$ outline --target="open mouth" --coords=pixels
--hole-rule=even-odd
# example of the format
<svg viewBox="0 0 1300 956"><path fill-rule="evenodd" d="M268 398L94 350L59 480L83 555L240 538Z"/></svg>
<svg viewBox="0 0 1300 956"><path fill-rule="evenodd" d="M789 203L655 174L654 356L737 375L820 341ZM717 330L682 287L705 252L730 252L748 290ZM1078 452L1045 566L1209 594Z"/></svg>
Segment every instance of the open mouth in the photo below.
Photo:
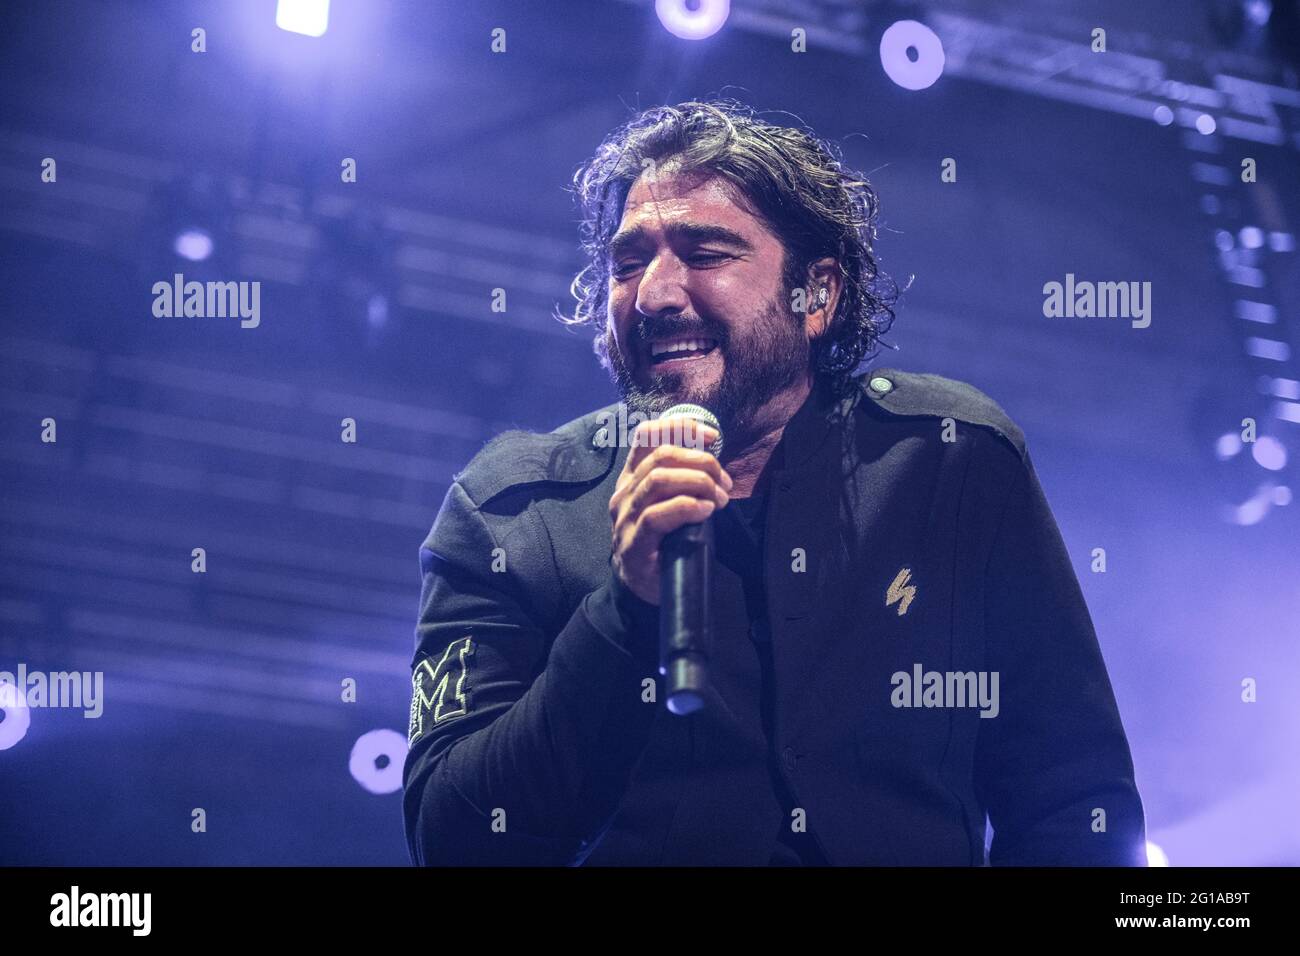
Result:
<svg viewBox="0 0 1300 956"><path fill-rule="evenodd" d="M674 339L652 340L649 344L651 367L662 367L669 364L692 361L705 357L717 348L717 340L706 338L678 338Z"/></svg>

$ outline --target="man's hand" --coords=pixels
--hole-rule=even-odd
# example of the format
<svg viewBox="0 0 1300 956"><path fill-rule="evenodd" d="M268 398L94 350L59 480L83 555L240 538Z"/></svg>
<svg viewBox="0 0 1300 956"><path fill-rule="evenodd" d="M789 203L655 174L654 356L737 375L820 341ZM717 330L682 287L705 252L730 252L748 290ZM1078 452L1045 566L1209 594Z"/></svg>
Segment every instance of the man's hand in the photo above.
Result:
<svg viewBox="0 0 1300 956"><path fill-rule="evenodd" d="M611 499L613 566L621 581L642 600L654 605L659 605L660 571L660 546L665 535L683 525L702 522L718 507L726 507L733 481L714 456L705 450L720 436L716 430L685 416L642 422L633 434L632 447Z"/></svg>

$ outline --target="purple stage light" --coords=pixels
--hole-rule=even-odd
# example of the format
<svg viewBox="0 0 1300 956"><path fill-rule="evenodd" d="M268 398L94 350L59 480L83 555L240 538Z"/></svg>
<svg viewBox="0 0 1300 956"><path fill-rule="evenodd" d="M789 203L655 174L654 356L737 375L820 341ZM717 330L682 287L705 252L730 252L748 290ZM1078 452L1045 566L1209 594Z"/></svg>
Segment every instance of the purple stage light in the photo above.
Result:
<svg viewBox="0 0 1300 956"><path fill-rule="evenodd" d="M1259 437L1252 447L1252 455L1256 463L1266 469L1273 471L1280 471L1287 465L1287 451L1284 445L1273 436L1266 435Z"/></svg>
<svg viewBox="0 0 1300 956"><path fill-rule="evenodd" d="M680 38L694 40L707 38L720 30L729 16L730 0L656 0L655 10L663 26L670 32Z"/></svg>
<svg viewBox="0 0 1300 956"><path fill-rule="evenodd" d="M402 771L408 748L407 741L403 735L390 729L379 729L365 733L358 738L351 751L349 762L349 770L356 781L368 792L381 795L395 792L402 788Z"/></svg>
<svg viewBox="0 0 1300 956"><path fill-rule="evenodd" d="M937 35L928 27L915 20L902 20L894 23L883 32L880 43L880 57L883 68L892 81L903 88L915 91L927 88L935 83L942 74L946 62L942 43Z"/></svg>
<svg viewBox="0 0 1300 956"><path fill-rule="evenodd" d="M1149 867L1169 867L1169 861L1167 855L1161 847L1147 840L1146 849L1147 863Z"/></svg>
<svg viewBox="0 0 1300 956"><path fill-rule="evenodd" d="M276 25L283 30L313 37L320 37L327 31L329 16L329 0L278 0L276 11Z"/></svg>
<svg viewBox="0 0 1300 956"><path fill-rule="evenodd" d="M1235 432L1229 432L1220 436L1216 443L1216 454L1220 461L1227 461L1240 453L1243 443L1239 434Z"/></svg>
<svg viewBox="0 0 1300 956"><path fill-rule="evenodd" d="M203 261L210 257L215 247L211 235L204 230L196 228L188 228L181 231L176 237L173 248L178 256L189 261Z"/></svg>
<svg viewBox="0 0 1300 956"><path fill-rule="evenodd" d="M0 714L4 715L0 723L0 751L6 750L14 746L25 736L30 725L30 709L27 705L24 693L16 684L5 681L0 683Z"/></svg>

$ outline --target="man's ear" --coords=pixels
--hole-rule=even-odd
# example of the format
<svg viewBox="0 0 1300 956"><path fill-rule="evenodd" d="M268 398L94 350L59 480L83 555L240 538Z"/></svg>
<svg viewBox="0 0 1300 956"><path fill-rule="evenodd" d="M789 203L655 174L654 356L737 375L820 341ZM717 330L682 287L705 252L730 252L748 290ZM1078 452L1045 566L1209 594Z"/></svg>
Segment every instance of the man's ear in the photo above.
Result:
<svg viewBox="0 0 1300 956"><path fill-rule="evenodd" d="M810 264L808 272L809 278L808 287L809 295L805 329L810 340L819 337L826 331L836 310L842 290L842 274L838 261L832 257L825 257Z"/></svg>

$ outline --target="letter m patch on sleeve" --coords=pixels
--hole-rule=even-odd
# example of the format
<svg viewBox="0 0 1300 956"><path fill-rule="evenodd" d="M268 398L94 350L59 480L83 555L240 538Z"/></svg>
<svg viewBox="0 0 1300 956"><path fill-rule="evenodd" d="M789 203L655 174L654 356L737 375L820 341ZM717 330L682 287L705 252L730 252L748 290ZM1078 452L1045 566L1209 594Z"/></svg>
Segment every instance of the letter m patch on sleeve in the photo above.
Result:
<svg viewBox="0 0 1300 956"><path fill-rule="evenodd" d="M468 713L466 677L474 650L470 637L466 636L450 644L437 662L427 657L417 662L412 675L413 688L408 733L408 746L440 721Z"/></svg>

